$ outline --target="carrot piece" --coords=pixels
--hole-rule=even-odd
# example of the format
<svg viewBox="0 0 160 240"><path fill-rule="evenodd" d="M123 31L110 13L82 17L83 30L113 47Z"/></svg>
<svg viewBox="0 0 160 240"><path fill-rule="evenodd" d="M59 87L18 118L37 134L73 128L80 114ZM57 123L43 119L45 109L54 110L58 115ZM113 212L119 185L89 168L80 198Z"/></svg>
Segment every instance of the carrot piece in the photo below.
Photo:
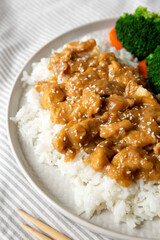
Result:
<svg viewBox="0 0 160 240"><path fill-rule="evenodd" d="M145 77L143 78L147 78L147 71L148 69L146 63L146 59L143 60L139 62L138 63L138 67L140 74L141 74Z"/></svg>
<svg viewBox="0 0 160 240"><path fill-rule="evenodd" d="M109 33L109 38L111 42L112 45L118 50L119 50L123 48L121 43L120 42L117 38L115 28L111 29L111 31Z"/></svg>

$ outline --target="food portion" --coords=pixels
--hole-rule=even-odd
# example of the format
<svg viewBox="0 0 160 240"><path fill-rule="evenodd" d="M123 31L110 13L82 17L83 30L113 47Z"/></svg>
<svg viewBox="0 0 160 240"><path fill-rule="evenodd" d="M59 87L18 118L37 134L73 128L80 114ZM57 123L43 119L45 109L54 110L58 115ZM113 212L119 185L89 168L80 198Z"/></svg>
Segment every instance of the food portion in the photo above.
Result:
<svg viewBox="0 0 160 240"><path fill-rule="evenodd" d="M60 174L54 180L54 185L64 197L64 176L66 176L71 184L73 192L70 192L67 186L67 204L74 199L74 203L71 207L78 215L82 214L85 218L90 219L94 213L99 214L102 210L106 209L112 212L112 216L115 222L125 222L131 229L145 220L151 220L160 215L160 123L160 104L152 92L156 94L160 93L160 15L148 12L146 8L139 7L134 14L125 14L119 18L115 26L109 33L110 42L114 47L107 45L108 32L106 30L96 32L84 37L82 41L68 43L61 49L54 51L50 59L44 58L38 63L32 63L33 70L29 76L26 71L22 79L24 86L29 85L27 89L26 101L15 116L14 120L18 126L19 134L26 149L33 150L36 157L34 164L39 168L39 162L58 167ZM48 186L52 188L53 182L50 173L44 169L43 174ZM98 216L98 222L102 217Z"/></svg>
<svg viewBox="0 0 160 240"><path fill-rule="evenodd" d="M111 42L113 46L115 46L118 50L123 47L127 49L128 51L132 53L137 57L139 61L138 65L139 71L144 77L149 79L150 86L155 94L160 93L160 87L159 89L160 81L160 56L159 51L160 51L159 47L160 43L160 15L156 13L149 12L146 8L142 7L138 7L134 14L130 14L126 13L117 20L115 27L110 31L109 36ZM150 63L150 59L153 59L151 64ZM153 58L154 52L155 50L155 57Z"/></svg>
<svg viewBox="0 0 160 240"><path fill-rule="evenodd" d="M30 165L42 170L40 176L46 183L46 187L55 194L54 187L59 190L61 199L69 208L71 198L73 202L71 207L73 212L78 215L83 214L83 218L90 219L94 214L94 219L98 219L98 225L102 224L100 212L107 209L106 214L110 210L114 224L122 222L126 223L131 229L145 220L152 220L156 216L160 216L159 171L159 157L160 153L159 130L160 119L159 114L159 104L148 90L148 82L137 71L137 58L125 49L117 50L106 43L108 33L105 29L85 36L80 42L70 43L53 53L50 59L44 58L39 62L33 64L31 73L24 72L22 80L24 87L28 86L23 97L21 107L13 120L17 123L20 140L24 146L23 150L27 157L31 153L27 159ZM150 57L152 63L158 64L157 54ZM103 226L108 227L108 219Z"/></svg>
<svg viewBox="0 0 160 240"><path fill-rule="evenodd" d="M51 120L53 124L63 124L62 128L54 137L52 141L53 148L65 156L65 161L74 161L75 156L79 153L84 151L88 156L85 162L90 164L91 168L95 171L104 173L109 177L116 180L122 186L127 187L139 179L148 180L146 181L160 180L160 164L159 160L160 130L160 106L158 102L147 89L147 81L139 74L137 69L120 63L113 53L100 52L95 40L91 39L84 42L76 42L68 43L61 52L54 52L53 56L50 58L49 69L53 74L47 81L37 82L35 89L42 94L41 102L44 109L48 109L51 113Z"/></svg>

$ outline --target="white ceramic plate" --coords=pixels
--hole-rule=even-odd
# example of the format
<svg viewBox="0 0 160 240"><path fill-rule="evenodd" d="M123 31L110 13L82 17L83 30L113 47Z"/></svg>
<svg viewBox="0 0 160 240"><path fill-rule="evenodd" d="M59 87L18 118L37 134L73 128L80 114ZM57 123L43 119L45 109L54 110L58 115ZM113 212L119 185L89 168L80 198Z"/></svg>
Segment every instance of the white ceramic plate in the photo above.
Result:
<svg viewBox="0 0 160 240"><path fill-rule="evenodd" d="M76 222L86 227L92 231L97 232L116 239L130 240L147 239L159 239L159 220L147 221L145 223L133 230L129 229L125 224L115 224L112 214L108 213L107 211L95 216L89 221L85 220L83 216L77 216L74 210L74 202L72 196L72 189L68 179L62 179L57 181L55 180L61 178L59 171L55 168L40 164L35 158L32 149L29 149L25 142L19 140L17 127L10 119L10 117L14 117L19 109L24 90L21 83L22 73L25 70L30 73L31 71L31 65L33 62L37 62L43 57L50 57L52 49L57 49L66 43L82 37L87 34L95 32L97 34L106 28L106 32L114 26L116 19L107 19L80 27L66 33L50 42L37 52L25 65L18 76L13 86L8 106L8 134L11 147L15 158L23 173L34 188L40 193L42 197L48 200L53 206L55 208L67 217ZM49 182L53 182L52 186L47 182L49 177Z"/></svg>

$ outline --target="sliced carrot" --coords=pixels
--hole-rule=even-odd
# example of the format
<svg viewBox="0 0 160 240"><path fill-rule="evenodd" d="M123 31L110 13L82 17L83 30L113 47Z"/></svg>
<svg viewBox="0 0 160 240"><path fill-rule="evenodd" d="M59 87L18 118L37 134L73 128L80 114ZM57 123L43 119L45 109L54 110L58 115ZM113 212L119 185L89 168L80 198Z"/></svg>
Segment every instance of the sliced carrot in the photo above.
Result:
<svg viewBox="0 0 160 240"><path fill-rule="evenodd" d="M146 64L146 60L145 59L139 62L138 63L138 67L140 74L141 74L145 77L143 78L147 78L147 71L148 69Z"/></svg>
<svg viewBox="0 0 160 240"><path fill-rule="evenodd" d="M111 29L111 31L109 33L109 38L111 42L112 45L118 50L119 50L123 48L121 43L120 42L117 38L115 28Z"/></svg>

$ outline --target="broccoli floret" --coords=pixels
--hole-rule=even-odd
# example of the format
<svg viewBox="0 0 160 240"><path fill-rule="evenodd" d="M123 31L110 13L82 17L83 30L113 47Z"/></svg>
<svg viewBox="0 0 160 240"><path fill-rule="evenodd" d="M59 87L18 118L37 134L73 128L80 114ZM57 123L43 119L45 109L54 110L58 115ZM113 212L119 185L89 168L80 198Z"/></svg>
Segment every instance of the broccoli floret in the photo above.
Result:
<svg viewBox="0 0 160 240"><path fill-rule="evenodd" d="M150 54L146 59L146 64L148 68L148 69L147 73L150 84L150 86L155 94L156 94L160 93L160 45L155 49L154 53Z"/></svg>
<svg viewBox="0 0 160 240"><path fill-rule="evenodd" d="M153 11L153 13L146 10L148 9L141 6L139 7L135 10L135 14L133 14L137 17L143 16L145 19L149 18L156 19L160 16L159 15L158 13L154 13Z"/></svg>
<svg viewBox="0 0 160 240"><path fill-rule="evenodd" d="M143 60L144 59L151 53L153 53L157 45L160 45L160 15L156 13L152 13L148 11L147 10L147 9L142 7L138 7L135 12L134 14L130 14L126 13L118 19L115 26L116 30L116 34L118 39L121 43L123 47L127 49L129 51L137 56L139 60Z"/></svg>

